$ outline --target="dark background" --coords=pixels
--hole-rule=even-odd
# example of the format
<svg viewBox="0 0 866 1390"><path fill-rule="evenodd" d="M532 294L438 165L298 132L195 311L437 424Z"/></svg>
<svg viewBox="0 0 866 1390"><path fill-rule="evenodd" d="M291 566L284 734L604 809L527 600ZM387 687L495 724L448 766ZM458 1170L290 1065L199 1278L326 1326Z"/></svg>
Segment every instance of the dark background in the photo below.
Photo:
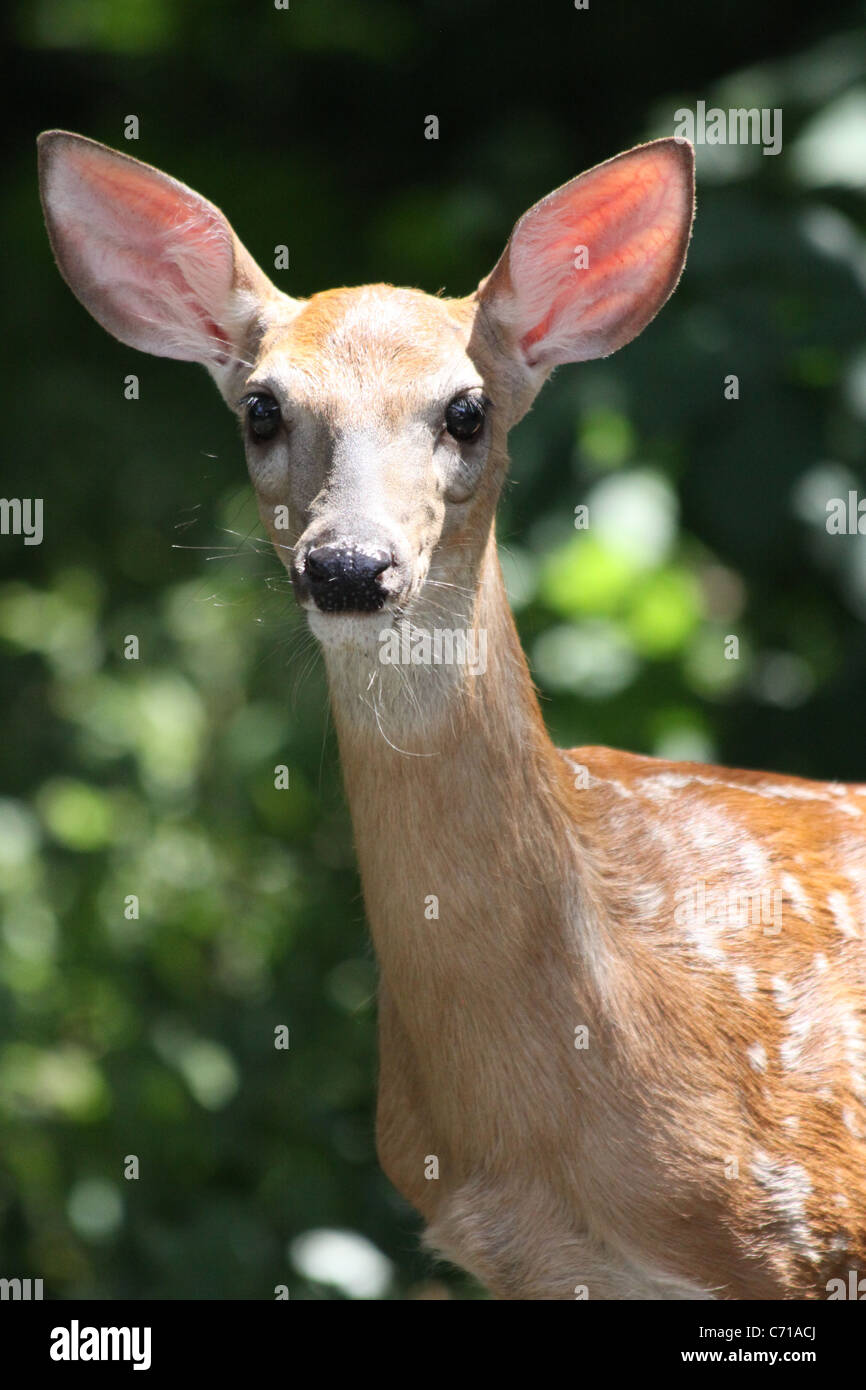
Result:
<svg viewBox="0 0 866 1390"><path fill-rule="evenodd" d="M299 1298L473 1296L470 1285L417 1254L417 1223L377 1170L373 1147L375 982L319 657L296 616L281 568L260 536L233 421L201 369L140 356L105 337L74 300L54 268L38 210L34 137L44 127L74 128L165 168L219 204L265 269L285 242L292 268L272 274L292 294L378 279L465 294L493 264L518 214L581 169L673 126L676 108L695 104L782 108L784 150L699 148L697 225L686 273L675 298L641 339L607 362L560 370L513 438L514 474L501 508L500 539L519 622L554 738L848 780L866 780L866 536L828 536L826 500L864 486L866 219L866 33L863 4L639 4L632 0L538 3L293 0L287 12L266 4L17 0L3 11L7 134L2 186L6 497L43 497L46 531L41 547L0 536L0 888L0 1276L42 1277L49 1296L267 1298L283 1283ZM590 532L573 530L574 506L590 503ZM125 635L140 637L140 661L123 660ZM140 376L140 400L123 399L126 374ZM274 790L274 765L289 765L290 789ZM124 141L124 118L139 116L140 140ZM291 1050L274 1049L277 1025L291 1028ZM423 138L428 114L440 118L439 141ZM739 400L723 398L727 375L739 377ZM129 894L140 898L139 920L123 916ZM126 1156L139 1157L139 1179L124 1178ZM724 659L726 637L739 637L739 659Z"/></svg>

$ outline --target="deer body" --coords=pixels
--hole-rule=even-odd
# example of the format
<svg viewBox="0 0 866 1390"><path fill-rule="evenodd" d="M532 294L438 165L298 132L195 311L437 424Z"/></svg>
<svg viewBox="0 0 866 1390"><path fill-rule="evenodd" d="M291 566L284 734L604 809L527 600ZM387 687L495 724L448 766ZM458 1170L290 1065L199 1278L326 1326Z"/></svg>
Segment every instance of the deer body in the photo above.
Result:
<svg viewBox="0 0 866 1390"><path fill-rule="evenodd" d="M271 287L215 208L167 176L76 136L43 136L42 189L51 238L63 274L95 317L126 343L205 363L242 421L259 510L324 652L368 915L381 974L378 1145L384 1171L427 1221L427 1241L504 1298L826 1297L826 1284L866 1258L866 790L587 749L562 754L549 741L505 596L495 548L494 512L507 465L507 438L555 363L605 355L636 336L668 296L681 269L693 213L690 151L663 140L608 162L550 195L520 220L501 260L473 296L451 301L382 285L292 299ZM486 666L384 663L381 640L401 620L418 634L443 625L483 640Z"/></svg>
<svg viewBox="0 0 866 1390"><path fill-rule="evenodd" d="M544 730L491 552L479 603L496 607L489 644L505 666L461 709L456 730L414 713L433 758L410 757L383 741L375 722L342 713L340 676L331 671L331 689L370 922L380 968L379 1153L387 1175L430 1223L428 1241L504 1298L568 1298L579 1284L600 1298L825 1296L827 1281L862 1261L866 1247L866 963L863 948L866 790L633 756L604 749L555 750ZM746 911L714 927L672 907L671 882L759 904L770 883L781 898L781 931L771 914ZM417 906L439 888L439 921L422 921ZM439 1180L423 1177L428 1155L439 1156ZM575 767L588 769L589 786L575 789ZM579 1024L589 1029L586 1050L574 1046Z"/></svg>

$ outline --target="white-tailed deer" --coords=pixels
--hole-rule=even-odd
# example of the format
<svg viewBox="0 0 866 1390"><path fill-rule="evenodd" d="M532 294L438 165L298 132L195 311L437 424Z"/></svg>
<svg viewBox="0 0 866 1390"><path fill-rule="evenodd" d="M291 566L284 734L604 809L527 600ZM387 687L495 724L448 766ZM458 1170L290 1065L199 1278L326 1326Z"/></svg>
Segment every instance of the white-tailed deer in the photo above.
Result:
<svg viewBox="0 0 866 1390"><path fill-rule="evenodd" d="M122 342L153 353L205 363L241 424L261 515L324 651L368 914L380 967L378 1151L389 1178L428 1221L428 1241L503 1298L826 1297L828 1281L866 1262L866 789L585 748L562 754L548 740L503 588L494 537L494 511L507 466L507 438L555 364L604 357L639 334L673 291L684 261L693 213L693 152L671 138L633 149L566 184L525 213L494 270L469 297L451 300L381 284L292 299L272 286L212 204L159 171L73 134L41 136L41 188L51 241L62 275L95 318Z"/></svg>

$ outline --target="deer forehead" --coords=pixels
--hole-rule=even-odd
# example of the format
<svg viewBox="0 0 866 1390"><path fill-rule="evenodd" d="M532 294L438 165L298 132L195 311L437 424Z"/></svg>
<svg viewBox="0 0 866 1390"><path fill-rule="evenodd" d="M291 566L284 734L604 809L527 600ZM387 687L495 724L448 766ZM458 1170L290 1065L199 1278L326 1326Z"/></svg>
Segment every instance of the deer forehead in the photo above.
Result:
<svg viewBox="0 0 866 1390"><path fill-rule="evenodd" d="M338 424L377 417L392 427L441 406L455 392L481 386L485 378L469 352L476 306L469 300L443 300L419 291L382 285L324 291L281 312L262 337L254 378L270 382L296 405Z"/></svg>

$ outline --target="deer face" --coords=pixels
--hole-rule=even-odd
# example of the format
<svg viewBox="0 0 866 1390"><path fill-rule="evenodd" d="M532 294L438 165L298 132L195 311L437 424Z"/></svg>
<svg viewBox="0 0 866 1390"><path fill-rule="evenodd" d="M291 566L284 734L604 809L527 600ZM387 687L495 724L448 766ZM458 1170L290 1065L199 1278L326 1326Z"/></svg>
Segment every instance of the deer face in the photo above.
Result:
<svg viewBox="0 0 866 1390"><path fill-rule="evenodd" d="M359 640L398 614L411 616L429 580L437 584L436 573L464 573L468 557L478 551L490 522L503 475L505 437L516 407L507 379L498 379L475 326L480 306L471 299L450 301L384 285L327 292L292 307L265 332L255 367L243 385L240 401L249 471L257 493L261 517L291 575L298 600L308 612L312 628L323 641Z"/></svg>
<svg viewBox="0 0 866 1390"><path fill-rule="evenodd" d="M630 151L569 182L521 217L498 264L472 296L450 300L385 285L329 291L300 302L278 291L253 261L217 208L167 175L79 136L51 131L40 138L40 179L47 224L60 269L83 304L120 341L159 355L203 362L242 421L248 463L261 515L318 637L329 646L368 646L385 624L445 609L433 590L443 588L468 622L506 463L507 429L521 417L554 364L608 355L639 333L668 297L682 269L693 210L692 152L684 142L665 139Z"/></svg>

